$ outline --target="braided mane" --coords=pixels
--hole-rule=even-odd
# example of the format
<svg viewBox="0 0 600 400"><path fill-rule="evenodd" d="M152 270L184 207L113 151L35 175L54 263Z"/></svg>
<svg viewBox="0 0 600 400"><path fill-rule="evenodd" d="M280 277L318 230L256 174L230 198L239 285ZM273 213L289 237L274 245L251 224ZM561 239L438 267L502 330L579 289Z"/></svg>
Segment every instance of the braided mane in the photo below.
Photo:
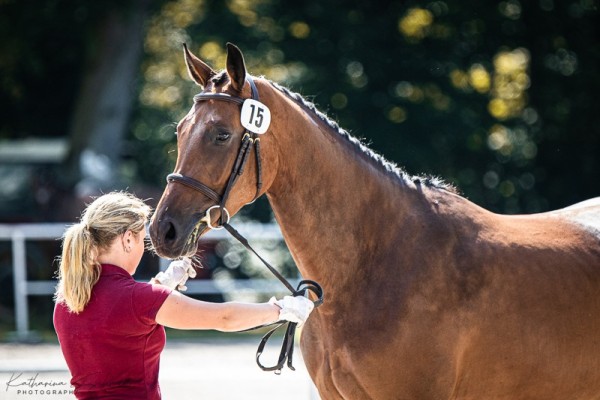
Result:
<svg viewBox="0 0 600 400"><path fill-rule="evenodd" d="M438 177L426 175L410 175L403 169L394 163L388 160L368 147L357 138L351 135L326 115L322 112L318 110L314 103L307 100L301 95L272 81L267 80L272 86L300 105L307 110L313 113L324 123L335 132L343 137L354 146L359 151L370 159L377 165L383 167L386 172L396 176L403 182L410 180L417 184L422 183L429 187L446 190L455 193L457 192L456 188L452 185L445 182Z"/></svg>

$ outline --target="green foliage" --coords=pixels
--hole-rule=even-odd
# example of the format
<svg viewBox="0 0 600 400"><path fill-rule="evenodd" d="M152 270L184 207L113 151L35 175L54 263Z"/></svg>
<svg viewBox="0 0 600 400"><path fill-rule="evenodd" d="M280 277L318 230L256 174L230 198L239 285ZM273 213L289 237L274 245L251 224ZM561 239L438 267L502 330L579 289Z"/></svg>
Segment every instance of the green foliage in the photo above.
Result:
<svg viewBox="0 0 600 400"><path fill-rule="evenodd" d="M491 210L508 213L545 211L598 195L600 140L597 106L599 89L599 45L597 39L598 0L539 0L531 2L515 0L469 3L454 0L418 2L378 1L191 0L149 1L152 12L144 45L145 56L140 69L139 94L129 133L123 170L132 184L141 181L161 187L176 158L174 125L187 111L198 88L187 78L180 46L186 41L194 52L218 69L224 66L225 42L235 42L244 52L251 74L265 76L305 95L353 134L363 138L376 151L414 173L433 173L455 184L471 200ZM74 0L21 1L0 0L0 111L0 139L66 136L80 83L99 40L97 26L111 8L127 8L143 0L90 2Z"/></svg>
<svg viewBox="0 0 600 400"><path fill-rule="evenodd" d="M151 150L145 178L159 184L176 154L165 149L174 149L174 122L188 111L193 93L199 89L186 79L180 43L186 41L197 54L216 68L224 68L225 42L234 42L244 51L251 74L263 75L306 95L354 135L364 138L372 148L414 173L433 173L453 182L468 198L491 210L510 213L543 211L598 195L600 137L597 126L598 68L598 45L594 37L598 2L589 0L560 2L545 0L537 2L502 1L465 4L454 0L422 2L379 1L375 2L323 1L232 0L226 2L202 0L178 0L165 3L149 24L140 104L133 131L142 144L140 156Z"/></svg>
<svg viewBox="0 0 600 400"><path fill-rule="evenodd" d="M0 103L0 139L11 139L32 137L59 137L67 134L73 103L86 66L85 62L88 55L94 52L94 42L99 39L93 35L93 29L111 7L122 7L121 3L113 0L100 2L85 2L78 0L46 0L42 2L30 0L2 0L0 4Z"/></svg>

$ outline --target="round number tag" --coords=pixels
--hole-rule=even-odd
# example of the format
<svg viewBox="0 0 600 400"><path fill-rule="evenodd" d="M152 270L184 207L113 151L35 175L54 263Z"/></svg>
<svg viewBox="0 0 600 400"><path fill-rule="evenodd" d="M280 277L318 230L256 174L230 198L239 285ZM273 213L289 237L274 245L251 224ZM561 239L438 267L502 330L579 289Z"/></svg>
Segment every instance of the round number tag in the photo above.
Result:
<svg viewBox="0 0 600 400"><path fill-rule="evenodd" d="M254 134L263 134L268 130L271 120L271 114L269 108L264 104L258 101L251 99L246 99L242 105L241 116L241 125Z"/></svg>

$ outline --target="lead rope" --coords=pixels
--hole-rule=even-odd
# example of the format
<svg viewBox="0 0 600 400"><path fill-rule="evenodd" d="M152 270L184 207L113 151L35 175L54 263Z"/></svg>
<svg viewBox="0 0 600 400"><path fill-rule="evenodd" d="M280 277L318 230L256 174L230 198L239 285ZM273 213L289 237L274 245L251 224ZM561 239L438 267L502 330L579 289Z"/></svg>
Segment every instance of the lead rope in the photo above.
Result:
<svg viewBox="0 0 600 400"><path fill-rule="evenodd" d="M287 360L287 367L294 371L293 362L293 358L295 335L297 323L286 321L278 321L274 323L262 325L245 330L247 331L275 325L275 327L265 334L262 338L256 353L256 364L264 371L273 371L279 375ZM323 302L323 291L321 287L317 282L310 280L301 280L295 289L279 272L257 253L243 236L228 223L221 224L228 232L250 251L255 254L276 278L290 291L293 296L306 296L307 292L312 292L317 296L317 300L313 302L315 308L319 307ZM287 326L277 364L269 368L261 363L260 358L268 341L277 330L287 324Z"/></svg>
<svg viewBox="0 0 600 400"><path fill-rule="evenodd" d="M307 291L311 291L317 296L317 300L313 301L315 308L321 305L323 301L323 290L317 282L310 280L304 280L300 281L297 288L293 287L280 273L255 251L246 239L223 218L225 205L231 190L238 178L243 173L251 148L250 144L254 143L256 151L257 169L257 191L255 199L259 196L262 182L259 139L252 138L249 132L245 132L242 143L228 183L219 205L221 212L220 220L221 226L225 229L245 247L257 256L260 260L279 281L290 291L293 296L306 296ZM295 337L297 323L286 321L278 321L274 323L259 326L245 330L247 331L275 325L275 327L265 334L259 344L256 354L256 364L264 371L273 371L279 375L283 367L287 364L288 368L294 371L293 360ZM277 330L287 324L277 364L273 366L266 366L259 360L268 341Z"/></svg>

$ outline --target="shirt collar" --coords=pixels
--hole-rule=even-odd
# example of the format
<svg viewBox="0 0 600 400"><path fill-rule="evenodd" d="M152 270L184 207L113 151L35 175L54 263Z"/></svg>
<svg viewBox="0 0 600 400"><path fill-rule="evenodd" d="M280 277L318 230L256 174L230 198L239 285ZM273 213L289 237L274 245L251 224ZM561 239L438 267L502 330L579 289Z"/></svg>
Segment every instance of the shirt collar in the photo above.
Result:
<svg viewBox="0 0 600 400"><path fill-rule="evenodd" d="M131 278L133 277L126 271L122 268L114 265L108 264L103 264L101 265L102 269L101 276L119 275L125 276Z"/></svg>

